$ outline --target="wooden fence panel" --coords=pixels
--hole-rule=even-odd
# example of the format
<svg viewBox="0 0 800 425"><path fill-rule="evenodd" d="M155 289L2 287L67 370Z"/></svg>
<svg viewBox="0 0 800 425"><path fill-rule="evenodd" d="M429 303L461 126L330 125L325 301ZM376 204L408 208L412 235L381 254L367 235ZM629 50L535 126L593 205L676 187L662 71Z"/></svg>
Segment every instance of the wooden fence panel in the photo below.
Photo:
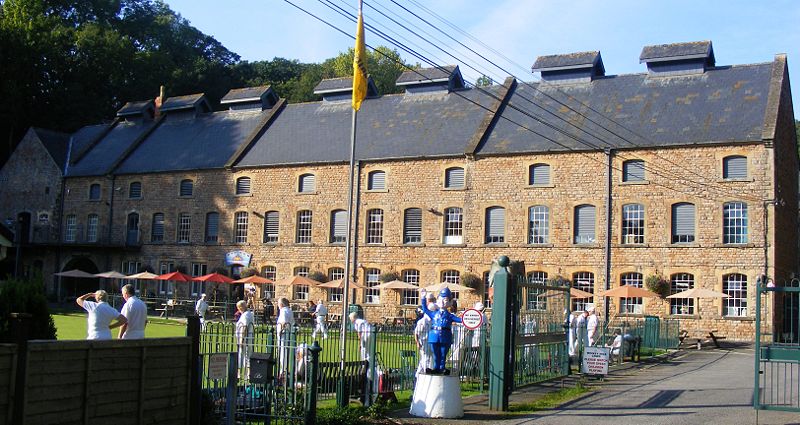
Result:
<svg viewBox="0 0 800 425"><path fill-rule="evenodd" d="M0 344L0 425L11 424L11 406L13 402L15 379L16 358L17 348L15 344Z"/></svg>

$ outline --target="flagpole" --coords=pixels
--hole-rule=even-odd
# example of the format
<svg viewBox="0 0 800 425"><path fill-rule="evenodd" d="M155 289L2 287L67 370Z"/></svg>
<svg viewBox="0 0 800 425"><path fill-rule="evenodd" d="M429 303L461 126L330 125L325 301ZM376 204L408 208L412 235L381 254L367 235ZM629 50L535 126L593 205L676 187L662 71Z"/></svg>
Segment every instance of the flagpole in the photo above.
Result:
<svg viewBox="0 0 800 425"><path fill-rule="evenodd" d="M365 61L365 48L363 28L362 0L359 0L357 30L354 53L352 95L352 110L351 140L349 166L348 202L347 211L348 221L345 245L345 274L344 278L340 338L340 372L339 387L337 393L337 405L344 408L349 402L349 397L345 393L345 365L347 350L347 330L351 269L351 256L353 241L351 236L353 232L354 223L357 219L353 214L355 171L355 155L357 120L358 111L366 94L367 79Z"/></svg>

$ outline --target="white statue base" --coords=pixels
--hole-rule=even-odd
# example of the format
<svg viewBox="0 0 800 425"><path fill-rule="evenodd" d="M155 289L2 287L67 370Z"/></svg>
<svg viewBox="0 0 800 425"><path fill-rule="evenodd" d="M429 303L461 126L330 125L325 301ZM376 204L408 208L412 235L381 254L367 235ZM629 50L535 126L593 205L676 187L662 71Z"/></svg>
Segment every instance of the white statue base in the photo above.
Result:
<svg viewBox="0 0 800 425"><path fill-rule="evenodd" d="M462 418L464 414L460 388L460 384L458 376L451 376L419 374L417 380L410 409L410 414L417 417L438 418Z"/></svg>

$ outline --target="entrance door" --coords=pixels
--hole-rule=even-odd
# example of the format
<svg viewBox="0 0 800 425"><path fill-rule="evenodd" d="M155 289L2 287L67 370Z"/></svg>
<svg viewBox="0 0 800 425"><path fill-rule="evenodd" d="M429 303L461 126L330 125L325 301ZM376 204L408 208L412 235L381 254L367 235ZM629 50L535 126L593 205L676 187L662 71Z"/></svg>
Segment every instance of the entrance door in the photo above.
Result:
<svg viewBox="0 0 800 425"><path fill-rule="evenodd" d="M139 245L139 213L129 213L127 221L127 232L126 245Z"/></svg>
<svg viewBox="0 0 800 425"><path fill-rule="evenodd" d="M27 212L23 212L18 214L17 220L18 222L18 227L14 230L19 232L17 239L18 243L22 244L26 244L30 242L31 224L31 214Z"/></svg>

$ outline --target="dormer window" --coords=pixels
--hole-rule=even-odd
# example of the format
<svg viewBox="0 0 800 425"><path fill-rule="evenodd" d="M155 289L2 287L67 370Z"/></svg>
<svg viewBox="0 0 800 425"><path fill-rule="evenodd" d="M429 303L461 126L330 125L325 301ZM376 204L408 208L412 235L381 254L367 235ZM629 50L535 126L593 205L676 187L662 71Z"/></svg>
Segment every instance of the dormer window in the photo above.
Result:
<svg viewBox="0 0 800 425"><path fill-rule="evenodd" d="M640 55L640 62L646 62L649 76L670 76L700 74L715 66L715 60L711 41L701 41L699 42L677 43L669 44L645 46Z"/></svg>
<svg viewBox="0 0 800 425"><path fill-rule="evenodd" d="M532 67L532 72L540 72L542 80L550 82L571 83L579 83L590 82L597 77L605 75L605 71L599 50L583 52L542 56L539 56Z"/></svg>
<svg viewBox="0 0 800 425"><path fill-rule="evenodd" d="M452 91L464 89L466 86L458 66L454 65L431 68L423 68L405 71L400 76L396 81L396 86L405 88L407 94L415 94L437 92L447 93Z"/></svg>

